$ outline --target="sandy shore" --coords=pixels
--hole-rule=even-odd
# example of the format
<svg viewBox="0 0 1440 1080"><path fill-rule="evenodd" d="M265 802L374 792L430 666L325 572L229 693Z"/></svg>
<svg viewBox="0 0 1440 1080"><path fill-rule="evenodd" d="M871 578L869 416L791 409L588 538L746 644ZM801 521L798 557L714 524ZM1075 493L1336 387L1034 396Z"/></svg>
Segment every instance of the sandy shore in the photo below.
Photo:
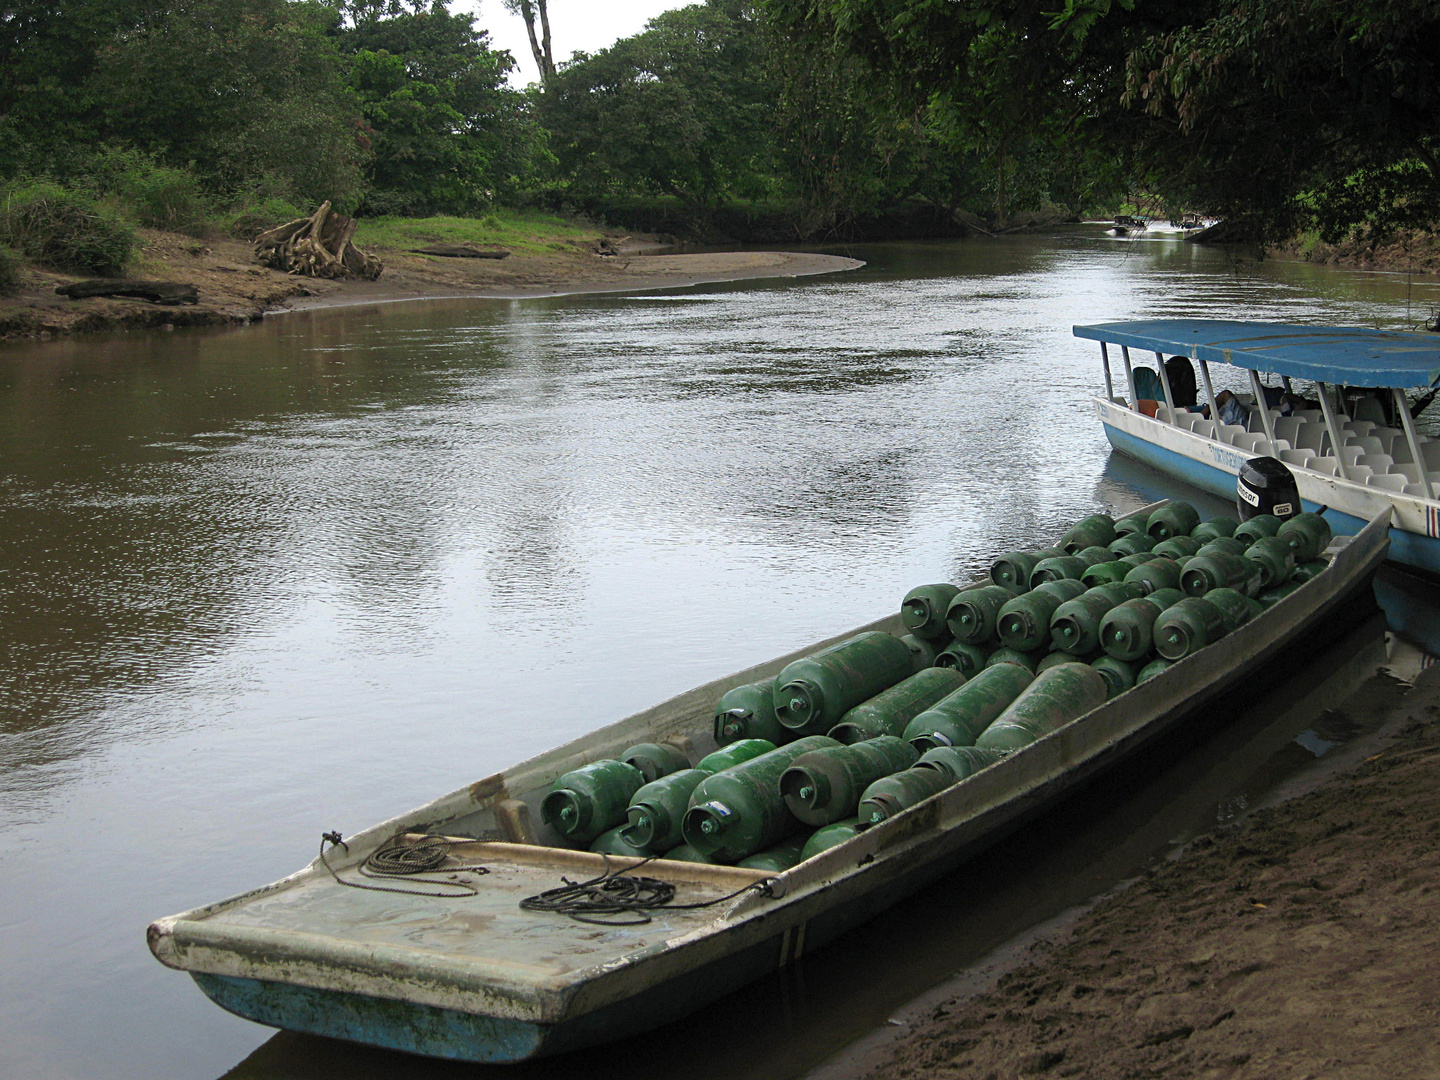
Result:
<svg viewBox="0 0 1440 1080"><path fill-rule="evenodd" d="M1041 928L977 971L912 1003L886 1028L819 1069L810 1080L900 1080L913 1077L988 1080L1035 1075L1096 1079L1205 1077L1209 1080L1440 1077L1440 810L1440 669L1429 668L1396 706L1392 735L1377 743L1357 744L1337 775L1319 788L1194 842L1183 855L1089 909Z"/></svg>
<svg viewBox="0 0 1440 1080"><path fill-rule="evenodd" d="M195 306L168 307L137 300L98 298L75 301L55 295L55 288L81 278L32 269L25 287L17 296L0 298L0 337L36 337L104 331L246 324L279 311L421 299L476 297L502 298L671 288L736 280L798 277L857 269L863 262L825 254L770 251L738 251L694 254L644 253L644 242L621 245L619 255L598 255L592 245L561 245L543 254L514 254L502 260L441 258L394 251L378 251L387 267L376 282L335 281L296 277L256 265L250 245L241 241L199 241L176 234L140 230L143 247L130 276L194 284L201 298Z"/></svg>

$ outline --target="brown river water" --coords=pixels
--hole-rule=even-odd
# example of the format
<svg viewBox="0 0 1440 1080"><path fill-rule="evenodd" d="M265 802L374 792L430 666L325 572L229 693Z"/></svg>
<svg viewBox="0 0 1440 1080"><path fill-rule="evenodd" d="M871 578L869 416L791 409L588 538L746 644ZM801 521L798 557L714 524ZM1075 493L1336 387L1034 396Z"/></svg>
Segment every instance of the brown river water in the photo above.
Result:
<svg viewBox="0 0 1440 1080"><path fill-rule="evenodd" d="M1392 581L1386 612L1302 672L1287 672L1221 736L1134 776L1085 820L1045 818L969 869L807 959L799 976L763 984L651 1036L545 1064L500 1070L447 1065L267 1030L224 1013L144 948L147 921L279 878L312 859L322 830L355 831L695 685L878 616L915 583L970 575L1002 549L1035 545L1094 508L1134 504L1175 490L1157 475L1112 457L1087 403L1101 383L1097 351L1070 335L1071 324L1139 316L1208 315L1405 327L1436 304L1436 284L1280 262L1246 263L1172 240L1113 241L1091 226L1052 236L846 249L869 265L846 275L619 296L415 303L282 315L250 329L0 345L0 1078L437 1076L799 1077L874 1028L901 1005L1249 804L1377 725L1375 702L1431 660L1434 593Z"/></svg>

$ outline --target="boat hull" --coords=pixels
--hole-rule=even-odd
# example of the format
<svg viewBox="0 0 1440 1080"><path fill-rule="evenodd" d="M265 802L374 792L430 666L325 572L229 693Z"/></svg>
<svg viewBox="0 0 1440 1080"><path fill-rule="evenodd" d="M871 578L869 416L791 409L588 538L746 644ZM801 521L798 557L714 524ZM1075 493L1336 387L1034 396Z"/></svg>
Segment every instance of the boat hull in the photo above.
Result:
<svg viewBox="0 0 1440 1080"><path fill-rule="evenodd" d="M1394 508L1396 524L1390 530L1389 561L1440 579L1440 513L1435 504L1413 498L1393 498L1386 492L1292 466L1306 511L1327 507L1325 516L1335 535L1354 535L1386 505ZM1227 501L1234 501L1239 468L1251 456L1233 447L1177 428L1097 397L1095 405L1108 441L1115 450Z"/></svg>

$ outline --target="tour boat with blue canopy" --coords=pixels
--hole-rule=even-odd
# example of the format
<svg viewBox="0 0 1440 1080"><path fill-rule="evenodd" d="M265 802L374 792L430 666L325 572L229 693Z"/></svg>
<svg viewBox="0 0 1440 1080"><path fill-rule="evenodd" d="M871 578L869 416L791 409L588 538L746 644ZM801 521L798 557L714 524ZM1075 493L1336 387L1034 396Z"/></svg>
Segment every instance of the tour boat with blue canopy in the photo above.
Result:
<svg viewBox="0 0 1440 1080"><path fill-rule="evenodd" d="M1421 432L1415 420L1440 385L1440 339L1436 335L1360 328L1206 319L1151 319L1074 326L1075 336L1100 342L1106 394L1093 401L1112 447L1219 497L1234 498L1237 476L1247 459L1276 457L1292 471L1305 509L1328 508L1325 516L1337 534L1353 534L1387 508L1393 509L1390 560L1440 576L1440 440ZM1191 410L1167 370L1166 356L1195 362L1208 415ZM1210 365L1225 365L1248 372L1248 392L1217 395ZM1124 397L1116 393L1111 347L1118 347L1124 371ZM1155 355L1157 370L1141 367L1132 350ZM1153 402L1137 383L1142 376L1159 390ZM1263 376L1278 376L1279 386L1267 386ZM1422 392L1413 403L1407 390Z"/></svg>

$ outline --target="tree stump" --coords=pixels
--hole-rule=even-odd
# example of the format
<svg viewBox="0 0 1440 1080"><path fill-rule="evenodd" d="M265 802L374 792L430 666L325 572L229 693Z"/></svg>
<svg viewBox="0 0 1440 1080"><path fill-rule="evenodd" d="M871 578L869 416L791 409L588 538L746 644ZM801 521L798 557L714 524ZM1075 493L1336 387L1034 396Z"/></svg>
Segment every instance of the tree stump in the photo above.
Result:
<svg viewBox="0 0 1440 1080"><path fill-rule="evenodd" d="M355 220L332 210L328 200L310 217L293 221L262 233L255 239L256 260L267 266L293 274L331 278L356 277L366 280L376 280L383 270L383 263L350 242L358 224Z"/></svg>

